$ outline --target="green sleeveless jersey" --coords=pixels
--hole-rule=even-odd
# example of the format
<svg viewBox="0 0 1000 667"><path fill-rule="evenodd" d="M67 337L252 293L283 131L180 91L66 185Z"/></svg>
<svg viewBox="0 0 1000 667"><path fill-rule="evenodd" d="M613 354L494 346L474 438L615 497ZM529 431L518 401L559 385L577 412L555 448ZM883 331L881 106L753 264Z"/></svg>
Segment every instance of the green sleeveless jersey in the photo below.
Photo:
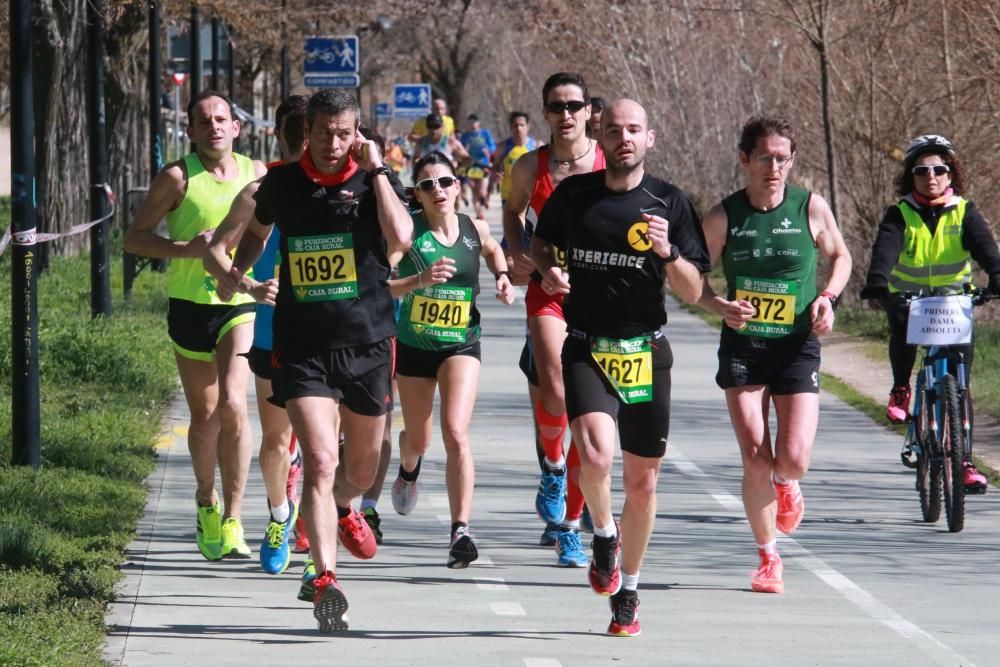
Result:
<svg viewBox="0 0 1000 667"><path fill-rule="evenodd" d="M256 179L255 170L252 159L233 153L239 171L238 176L230 181L220 181L206 171L197 153L190 153L183 157L187 176L187 190L181 206L165 215L170 240L181 241L190 241L202 232L216 228L227 214L236 195L250 182ZM217 295L215 279L206 271L200 258L176 258L169 261L168 296L201 304L223 304ZM252 303L254 299L246 294L236 294L228 304Z"/></svg>
<svg viewBox="0 0 1000 667"><path fill-rule="evenodd" d="M816 296L816 275L817 255L815 242L810 229L808 212L810 192L788 184L781 205L769 211L762 211L752 207L744 189L733 194L722 201L728 219L726 243L722 256L728 299L745 299L754 305L756 312L739 334L769 338L778 338L797 332L808 331L811 325L808 307Z"/></svg>
<svg viewBox="0 0 1000 667"><path fill-rule="evenodd" d="M422 212L414 213L414 239L410 252L399 262L399 277L403 278L420 273L440 258L449 257L455 261L455 273L449 281L409 292L403 297L397 329L397 338L400 343L426 350L444 350L476 342L480 335L480 315L476 306L476 298L479 292L479 280L481 244L478 232L468 215L458 214L459 226L458 238L453 245L447 246L439 242L430 231Z"/></svg>

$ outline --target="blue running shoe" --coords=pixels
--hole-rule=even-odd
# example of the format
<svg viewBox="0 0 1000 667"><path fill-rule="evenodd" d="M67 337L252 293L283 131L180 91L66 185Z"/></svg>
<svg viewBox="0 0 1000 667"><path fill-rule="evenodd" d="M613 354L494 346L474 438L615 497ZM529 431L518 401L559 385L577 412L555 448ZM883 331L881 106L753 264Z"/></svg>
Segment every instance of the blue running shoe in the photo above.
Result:
<svg viewBox="0 0 1000 667"><path fill-rule="evenodd" d="M565 519L566 509L565 495L566 489L566 469L562 468L554 470L543 468L540 482L536 498L536 511L544 521L559 524Z"/></svg>
<svg viewBox="0 0 1000 667"><path fill-rule="evenodd" d="M307 558L304 565L304 569L301 578L300 590L297 595L297 599L307 602L314 602L316 594L315 581L318 575L313 560Z"/></svg>
<svg viewBox="0 0 1000 667"><path fill-rule="evenodd" d="M550 547L556 544L560 530L559 524L548 522L539 540L539 545Z"/></svg>
<svg viewBox="0 0 1000 667"><path fill-rule="evenodd" d="M589 564L589 559L583 550L582 544L580 540L578 532L572 529L561 529L559 533L557 542L555 548L558 555L558 562L560 566L569 567L587 567Z"/></svg>
<svg viewBox="0 0 1000 667"><path fill-rule="evenodd" d="M287 568L290 562L291 549L289 543L289 537L298 515L298 506L290 497L288 500L290 513L289 518L283 523L279 523L271 518L265 532L265 537L260 549L260 563L264 571L270 574L280 574Z"/></svg>

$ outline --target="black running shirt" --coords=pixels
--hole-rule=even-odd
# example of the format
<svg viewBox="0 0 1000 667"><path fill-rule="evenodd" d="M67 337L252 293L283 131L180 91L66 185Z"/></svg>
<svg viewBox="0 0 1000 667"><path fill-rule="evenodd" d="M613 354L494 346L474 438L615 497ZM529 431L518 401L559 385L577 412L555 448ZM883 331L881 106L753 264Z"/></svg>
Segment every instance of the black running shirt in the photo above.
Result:
<svg viewBox="0 0 1000 667"><path fill-rule="evenodd" d="M561 182L543 208L535 233L542 239L566 252L571 289L564 302L564 311L568 328L594 336L629 338L657 330L667 322L664 300L665 262L652 249L646 234L648 226L641 218L642 213L657 215L669 221L668 239L679 249L681 255L703 272L710 270L709 256L699 219L686 195L678 188L646 173L639 186L626 192L615 192L607 188L603 171L571 176Z"/></svg>

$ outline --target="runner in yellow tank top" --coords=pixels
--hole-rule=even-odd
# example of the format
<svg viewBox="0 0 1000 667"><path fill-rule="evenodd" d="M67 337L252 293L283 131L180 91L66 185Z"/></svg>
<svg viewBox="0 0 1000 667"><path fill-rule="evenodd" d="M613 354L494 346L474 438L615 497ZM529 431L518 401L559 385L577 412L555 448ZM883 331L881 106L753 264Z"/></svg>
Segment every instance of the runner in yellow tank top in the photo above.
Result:
<svg viewBox="0 0 1000 667"><path fill-rule="evenodd" d="M148 194L125 235L125 250L141 256L170 259L168 329L174 345L178 369L191 417L188 439L196 481L197 526L196 541L203 556L210 560L251 557L240 521L242 499L251 457L251 436L245 399L250 367L238 353L247 351L252 340L253 298L243 294L225 303L218 298L215 281L201 264L212 231L227 213L233 199L247 183L264 174L264 165L232 152L232 143L241 126L234 118L231 102L219 92L204 91L189 102L187 133L196 151L165 167L153 180ZM221 472L225 513L221 512L214 484L216 460ZM161 219L167 220L169 238L156 235L155 229Z"/></svg>

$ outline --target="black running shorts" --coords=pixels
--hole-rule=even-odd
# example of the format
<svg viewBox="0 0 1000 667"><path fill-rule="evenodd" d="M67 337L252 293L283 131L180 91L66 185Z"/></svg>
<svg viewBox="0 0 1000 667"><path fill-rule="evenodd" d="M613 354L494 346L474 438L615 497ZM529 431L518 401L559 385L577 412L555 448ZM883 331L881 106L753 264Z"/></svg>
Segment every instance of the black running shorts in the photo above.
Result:
<svg viewBox="0 0 1000 667"><path fill-rule="evenodd" d="M622 450L638 456L660 459L665 454L669 432L672 354L668 340L658 331L652 341L652 373L653 399L646 403L625 404L604 374L591 354L590 341L570 334L565 341L562 353L562 366L568 417L570 421L587 413L600 412L610 415L617 423Z"/></svg>
<svg viewBox="0 0 1000 667"><path fill-rule="evenodd" d="M445 350L436 351L419 349L402 343L397 343L396 372L398 376L410 377L437 378L437 373L441 366L447 359L458 356L469 356L481 361L481 344L479 340L472 343L459 346Z"/></svg>
<svg viewBox="0 0 1000 667"><path fill-rule="evenodd" d="M202 361L212 361L219 341L235 326L254 320L256 307L254 303L231 305L200 304L182 299L170 298L168 302L168 332L177 353L184 357Z"/></svg>
<svg viewBox="0 0 1000 667"><path fill-rule="evenodd" d="M378 342L328 350L324 352L302 354L295 351L280 350L277 358L280 368L278 380L272 382L275 395L269 400L283 408L288 400L312 396L333 398L354 412L366 416L382 416L393 409L393 401L391 384L394 352L394 338L390 337Z"/></svg>
<svg viewBox="0 0 1000 667"><path fill-rule="evenodd" d="M772 395L784 395L819 392L820 344L818 337L810 331L805 334L795 334L779 339L768 339L741 336L731 331L724 330L718 353L719 365L716 381L721 389L745 386L767 386Z"/></svg>

